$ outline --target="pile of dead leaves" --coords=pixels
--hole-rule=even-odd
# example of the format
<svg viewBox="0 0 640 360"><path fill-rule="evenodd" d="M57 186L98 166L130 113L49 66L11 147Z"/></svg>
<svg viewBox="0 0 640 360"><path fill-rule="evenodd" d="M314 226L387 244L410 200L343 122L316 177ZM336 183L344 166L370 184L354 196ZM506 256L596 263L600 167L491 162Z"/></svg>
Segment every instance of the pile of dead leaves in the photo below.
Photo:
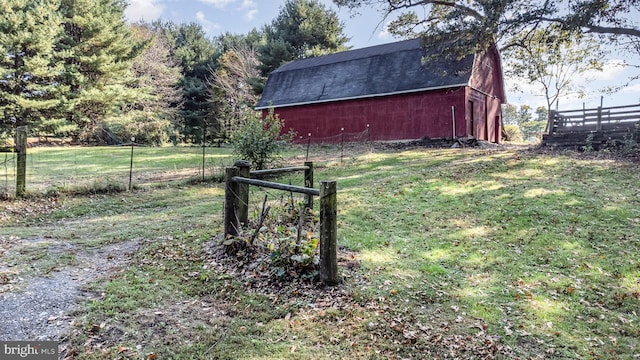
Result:
<svg viewBox="0 0 640 360"><path fill-rule="evenodd" d="M7 223L11 221L20 222L24 220L38 220L44 215L50 214L63 206L58 197L35 197L37 198L19 199L0 201L0 221Z"/></svg>

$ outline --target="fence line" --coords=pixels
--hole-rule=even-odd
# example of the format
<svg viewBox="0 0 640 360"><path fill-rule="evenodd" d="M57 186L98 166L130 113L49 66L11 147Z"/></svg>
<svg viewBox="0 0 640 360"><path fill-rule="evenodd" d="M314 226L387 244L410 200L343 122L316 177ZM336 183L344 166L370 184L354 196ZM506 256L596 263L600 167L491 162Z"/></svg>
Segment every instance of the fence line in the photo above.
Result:
<svg viewBox="0 0 640 360"><path fill-rule="evenodd" d="M313 133L308 133L306 138L302 135L292 141L296 144L306 144L311 143L317 144L332 143L334 144L342 142L359 142L370 141L370 127L371 126L367 125L366 129L362 131L356 132L344 132L344 128L340 129L343 130L338 134L325 137L313 137Z"/></svg>
<svg viewBox="0 0 640 360"><path fill-rule="evenodd" d="M203 180L207 177L223 178L224 170L231 162L231 149L223 147L182 146L174 147L149 147L139 146L131 147L132 143L122 145L94 147L44 146L28 147L26 159L26 191L32 193L46 193L52 191L91 192L92 190L103 191L110 189L131 189L139 186L160 185L182 180ZM306 160L309 160L310 143L333 143L335 147L321 151L335 151L335 156L340 155L340 163L354 145L369 142L371 129L369 127L359 132L344 132L328 137L312 139L296 139L297 144L306 144ZM16 194L17 158L14 152L0 152L0 194L4 198ZM8 143L1 149L13 150L13 144Z"/></svg>
<svg viewBox="0 0 640 360"><path fill-rule="evenodd" d="M581 147L588 146L594 149L599 149L603 147L610 147L629 146L634 143L640 142L640 104L622 106L589 108L563 111L552 111L550 115L553 121L549 134L543 135L542 144L546 146L564 146Z"/></svg>
<svg viewBox="0 0 640 360"><path fill-rule="evenodd" d="M372 145L371 138L371 129L369 124L367 124L366 129L359 132L352 132L350 133L344 132L344 128L341 128L341 132L338 134L326 137L316 138L312 137L312 133L308 133L307 138L301 136L297 139L292 140L294 144L302 145L306 145L306 154L305 161L309 161L309 155L311 144L317 145L328 144L339 144L340 148L340 162L342 163L345 154L344 153L347 144L360 143L368 143L370 150Z"/></svg>
<svg viewBox="0 0 640 360"><path fill-rule="evenodd" d="M585 108L575 110L559 111L552 111L551 115L553 118L553 126L552 133L556 133L578 131L593 131L610 130L626 128L631 128L640 122L640 104L610 107Z"/></svg>
<svg viewBox="0 0 640 360"><path fill-rule="evenodd" d="M127 188L131 178L131 187L167 184L171 182L183 180L201 180L207 177L223 178L224 168L231 162L231 151L226 148L193 146L195 147L148 147L136 146L132 156L132 148L127 146L81 147L43 147L29 147L27 157L26 189L30 193L44 193L55 190L89 191L102 188ZM13 195L16 190L16 158L14 153L0 153L0 193Z"/></svg>

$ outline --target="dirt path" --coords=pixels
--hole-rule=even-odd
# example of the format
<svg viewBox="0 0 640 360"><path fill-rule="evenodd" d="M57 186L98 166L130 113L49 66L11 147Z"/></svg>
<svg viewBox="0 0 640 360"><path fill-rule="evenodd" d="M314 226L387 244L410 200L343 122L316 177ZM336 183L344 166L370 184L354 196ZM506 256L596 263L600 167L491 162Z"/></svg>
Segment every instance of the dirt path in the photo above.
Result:
<svg viewBox="0 0 640 360"><path fill-rule="evenodd" d="M24 286L8 292L0 293L0 340L40 340L61 341L72 320L68 314L82 301L87 299L92 295L83 291L82 287L91 281L108 275L126 264L131 254L139 248L140 242L135 240L130 241L109 245L98 249L78 252L77 257L78 261L77 265L68 267L52 272L46 277L36 277L24 279ZM60 251L60 244L49 247L48 251Z"/></svg>

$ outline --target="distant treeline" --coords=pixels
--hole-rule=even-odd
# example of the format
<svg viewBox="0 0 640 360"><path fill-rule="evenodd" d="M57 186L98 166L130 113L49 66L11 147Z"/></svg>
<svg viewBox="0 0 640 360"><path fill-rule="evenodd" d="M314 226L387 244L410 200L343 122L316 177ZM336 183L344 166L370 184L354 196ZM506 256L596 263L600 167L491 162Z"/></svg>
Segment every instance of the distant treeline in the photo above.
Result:
<svg viewBox="0 0 640 360"><path fill-rule="evenodd" d="M125 0L13 0L0 2L0 138L12 137L16 126L28 125L31 134L45 136L67 136L79 141L99 144L128 142L133 138L139 143L158 145L171 141L175 143L198 143L225 140L234 129L243 124L244 114L252 108L261 92L268 74L282 64L291 60L344 50L348 38L343 34L344 26L335 13L316 0L287 0L272 23L244 34L225 34L210 38L198 23L180 24L162 21L128 24L123 14L127 4Z"/></svg>

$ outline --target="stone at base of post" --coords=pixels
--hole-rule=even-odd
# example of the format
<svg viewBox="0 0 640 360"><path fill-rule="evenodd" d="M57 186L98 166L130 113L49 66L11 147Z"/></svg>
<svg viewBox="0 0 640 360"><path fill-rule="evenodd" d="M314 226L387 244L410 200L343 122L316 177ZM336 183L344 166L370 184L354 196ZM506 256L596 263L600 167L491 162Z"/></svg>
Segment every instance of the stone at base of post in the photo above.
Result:
<svg viewBox="0 0 640 360"><path fill-rule="evenodd" d="M338 272L337 259L337 190L336 181L322 181L320 185L320 280L327 285L335 285L341 282Z"/></svg>

